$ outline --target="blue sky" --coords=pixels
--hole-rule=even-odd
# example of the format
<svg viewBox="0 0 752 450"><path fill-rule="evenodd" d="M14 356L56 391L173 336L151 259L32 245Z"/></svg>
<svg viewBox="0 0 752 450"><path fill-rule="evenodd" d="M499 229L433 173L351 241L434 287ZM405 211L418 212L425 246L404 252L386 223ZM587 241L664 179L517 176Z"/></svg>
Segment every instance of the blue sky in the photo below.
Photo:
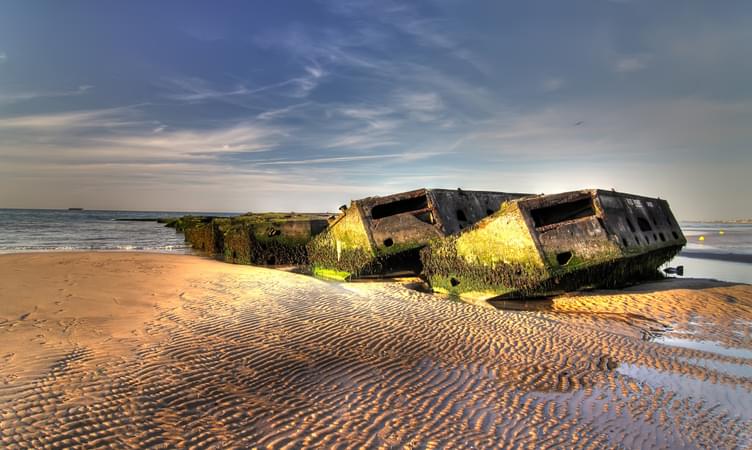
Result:
<svg viewBox="0 0 752 450"><path fill-rule="evenodd" d="M273 210L334 210L351 199L423 187L438 187L544 193L591 187L610 188L668 199L680 219L752 217L752 88L752 2L636 1L537 1L519 2L440 0L407 3L383 1L311 1L119 2L101 1L35 2L6 0L0 4L0 207L70 207L155 210L252 211Z"/></svg>

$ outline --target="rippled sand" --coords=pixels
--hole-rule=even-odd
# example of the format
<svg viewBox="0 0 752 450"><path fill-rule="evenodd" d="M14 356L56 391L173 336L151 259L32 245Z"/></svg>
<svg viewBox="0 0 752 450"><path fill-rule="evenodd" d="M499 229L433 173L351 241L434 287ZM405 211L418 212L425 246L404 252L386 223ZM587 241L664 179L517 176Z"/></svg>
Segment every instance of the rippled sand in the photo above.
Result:
<svg viewBox="0 0 752 450"><path fill-rule="evenodd" d="M667 281L623 291L597 292L524 305L530 312L484 308L410 290L396 283L335 284L270 269L230 265L189 256L118 253L0 255L0 448L138 447L427 448L565 447L570 448L745 448L752 440L752 286L700 281Z"/></svg>

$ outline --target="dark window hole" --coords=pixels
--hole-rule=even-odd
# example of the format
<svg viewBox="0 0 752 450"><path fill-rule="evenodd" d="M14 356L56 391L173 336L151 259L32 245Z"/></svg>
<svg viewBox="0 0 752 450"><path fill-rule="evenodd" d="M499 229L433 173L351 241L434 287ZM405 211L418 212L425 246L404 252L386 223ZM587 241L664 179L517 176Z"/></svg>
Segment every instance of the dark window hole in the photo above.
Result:
<svg viewBox="0 0 752 450"><path fill-rule="evenodd" d="M487 215L491 215L496 211L494 211L491 209L487 209L486 212Z"/></svg>
<svg viewBox="0 0 752 450"><path fill-rule="evenodd" d="M637 222L641 232L651 231L652 229L649 222L644 218L642 217L637 217Z"/></svg>
<svg viewBox="0 0 752 450"><path fill-rule="evenodd" d="M421 221L426 223L433 224L432 214L429 212L425 212L415 216L417 219Z"/></svg>
<svg viewBox="0 0 752 450"><path fill-rule="evenodd" d="M467 218L463 210L457 210L456 214L457 216L458 221L463 222L467 222Z"/></svg>
<svg viewBox="0 0 752 450"><path fill-rule="evenodd" d="M595 215L592 199L589 196L575 201L557 204L532 210L531 213L536 227L541 227L571 220Z"/></svg>
<svg viewBox="0 0 752 450"><path fill-rule="evenodd" d="M672 231L673 238L678 241L679 237L676 231Z"/></svg>
<svg viewBox="0 0 752 450"><path fill-rule="evenodd" d="M383 243L386 247L391 247L394 243L394 242L392 238L388 238L384 240Z"/></svg>
<svg viewBox="0 0 752 450"><path fill-rule="evenodd" d="M624 247L628 247L629 246L628 242L626 238L622 237L622 243Z"/></svg>
<svg viewBox="0 0 752 450"><path fill-rule="evenodd" d="M656 241L657 243L658 237L656 233L653 233L653 237L654 241Z"/></svg>
<svg viewBox="0 0 752 450"><path fill-rule="evenodd" d="M637 245L640 245L640 242L639 237L635 235L635 241Z"/></svg>
<svg viewBox="0 0 752 450"><path fill-rule="evenodd" d="M662 242L665 242L666 240L665 236L662 232L660 233L659 234L660 238Z"/></svg>
<svg viewBox="0 0 752 450"><path fill-rule="evenodd" d="M627 218L626 221L629 228L632 233L636 232L635 231L635 229L631 221Z"/></svg>
<svg viewBox="0 0 752 450"><path fill-rule="evenodd" d="M379 219L395 215L424 209L428 207L427 198L424 194L420 196L414 197L374 206L371 211L371 215L373 219Z"/></svg>
<svg viewBox="0 0 752 450"><path fill-rule="evenodd" d="M571 261L573 255L571 251L567 251L565 252L559 253L556 255L556 259L558 264L563 266L570 262L570 259Z"/></svg>
<svg viewBox="0 0 752 450"><path fill-rule="evenodd" d="M459 285L460 283L460 281L453 277L450 279L450 283L452 287L455 287Z"/></svg>

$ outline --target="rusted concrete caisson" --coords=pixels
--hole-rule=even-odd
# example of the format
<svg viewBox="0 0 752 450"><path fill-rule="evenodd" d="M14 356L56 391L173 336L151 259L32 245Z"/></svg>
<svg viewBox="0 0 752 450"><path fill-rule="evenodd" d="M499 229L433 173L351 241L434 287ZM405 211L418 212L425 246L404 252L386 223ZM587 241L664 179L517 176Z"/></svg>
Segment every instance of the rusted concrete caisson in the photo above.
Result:
<svg viewBox="0 0 752 450"><path fill-rule="evenodd" d="M328 229L309 243L308 250L314 274L321 277L344 280L367 275L385 275L391 272L403 270L420 271L419 250L431 239L456 233L498 210L502 202L521 197L526 194L436 189L419 189L414 191L379 197L370 197L353 201L349 208L342 207L342 213L332 220Z"/></svg>
<svg viewBox="0 0 752 450"><path fill-rule="evenodd" d="M421 254L424 274L435 291L485 299L502 296L517 297L545 295L591 286L605 287L616 286L633 279L655 276L658 267L673 257L687 242L666 200L602 190L584 190L559 194L534 196L505 202L499 211L457 234L432 240Z"/></svg>
<svg viewBox="0 0 752 450"><path fill-rule="evenodd" d="M202 217L188 216L178 219L172 226L185 233L185 239L195 248L231 263L243 264L284 265L288 264L303 265L308 263L306 245L312 237L322 232L327 226L327 214L267 213L249 213L240 216L232 217Z"/></svg>

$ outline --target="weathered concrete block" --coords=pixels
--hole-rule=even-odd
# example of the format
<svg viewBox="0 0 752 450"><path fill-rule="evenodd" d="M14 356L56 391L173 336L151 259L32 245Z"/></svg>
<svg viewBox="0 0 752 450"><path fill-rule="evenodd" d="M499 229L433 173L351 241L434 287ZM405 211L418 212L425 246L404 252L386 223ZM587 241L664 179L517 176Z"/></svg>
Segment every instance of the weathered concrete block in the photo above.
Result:
<svg viewBox="0 0 752 450"><path fill-rule="evenodd" d="M230 222L228 218L213 218L208 222L196 222L184 225L183 227L186 241L190 243L195 249L205 252L212 256L222 254L224 247L224 231Z"/></svg>
<svg viewBox="0 0 752 450"><path fill-rule="evenodd" d="M290 264L308 264L306 244L317 234L324 230L327 225L326 214L266 213L256 214L251 213L230 218L224 217L207 217L185 216L169 224L185 234L185 239L196 249L221 258L228 262L240 264L267 264L271 265Z"/></svg>
<svg viewBox="0 0 752 450"><path fill-rule="evenodd" d="M477 298L547 295L590 286L617 286L633 279L657 275L657 267L671 258L687 243L665 200L603 190L584 190L552 195L532 196L506 202L499 211L457 234L432 240L422 252L423 272L435 291L451 293Z"/></svg>
<svg viewBox="0 0 752 450"><path fill-rule="evenodd" d="M307 264L308 260L306 245L312 237L322 232L327 227L326 214L296 214L264 213L262 214L249 214L232 218L231 224L225 234L225 244L224 255L226 261L242 264L280 265L297 264Z"/></svg>
<svg viewBox="0 0 752 450"><path fill-rule="evenodd" d="M380 197L370 197L355 201L332 221L327 231L310 242L308 249L314 274L325 278L346 279L363 275L380 274L402 269L420 271L419 251L430 239L456 233L498 210L502 202L525 195L521 194L493 192L433 189L418 190Z"/></svg>

